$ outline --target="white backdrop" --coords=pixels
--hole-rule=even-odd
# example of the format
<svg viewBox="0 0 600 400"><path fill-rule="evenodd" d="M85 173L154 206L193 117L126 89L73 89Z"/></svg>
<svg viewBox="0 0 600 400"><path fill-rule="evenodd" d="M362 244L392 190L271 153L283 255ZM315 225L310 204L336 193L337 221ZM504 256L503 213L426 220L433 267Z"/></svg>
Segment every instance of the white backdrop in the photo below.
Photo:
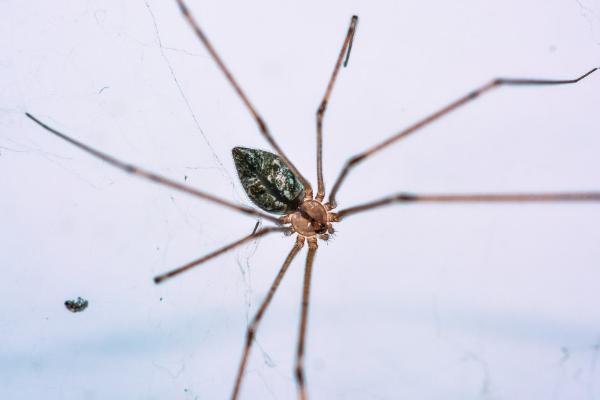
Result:
<svg viewBox="0 0 600 400"><path fill-rule="evenodd" d="M0 399L223 399L229 396L242 348L245 327L294 241L290 238L271 236L231 253L163 285L155 287L151 278L251 232L256 220L128 176L53 137L24 117L25 110L68 134L119 157L241 204L249 204L235 174L230 152L235 145L268 149L247 112L185 23L173 1L28 1L0 1L0 250L2 257L0 320ZM317 252L308 335L307 379L312 399L600 399L599 204L575 205L420 205L391 207L353 217L337 225L338 234ZM329 187L346 159L495 76L570 79L600 64L600 0L411 2L401 1L214 2L193 0L189 6L297 166L314 178L314 116L352 13L361 16L349 67L341 72L325 122L324 174ZM399 191L422 192L600 190L600 77L599 73L576 85L550 88L502 88L376 156L352 173L338 197L341 208ZM287 399L296 396L292 370L299 313L304 250L291 268L260 329L242 393L243 399ZM67 311L62 302L79 295L89 300L89 309L76 315Z"/></svg>

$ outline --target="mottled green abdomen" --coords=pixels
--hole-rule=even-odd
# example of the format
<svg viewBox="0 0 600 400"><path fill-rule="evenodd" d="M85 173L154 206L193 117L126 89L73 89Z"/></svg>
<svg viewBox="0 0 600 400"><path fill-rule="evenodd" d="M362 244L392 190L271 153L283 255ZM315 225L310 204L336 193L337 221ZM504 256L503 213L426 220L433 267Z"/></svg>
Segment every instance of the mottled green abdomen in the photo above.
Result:
<svg viewBox="0 0 600 400"><path fill-rule="evenodd" d="M232 151L233 157L238 174L243 187L252 202L265 211L278 214L285 214L295 210L302 201L304 196L304 188L298 179L279 156L265 151L240 147L235 147Z"/></svg>

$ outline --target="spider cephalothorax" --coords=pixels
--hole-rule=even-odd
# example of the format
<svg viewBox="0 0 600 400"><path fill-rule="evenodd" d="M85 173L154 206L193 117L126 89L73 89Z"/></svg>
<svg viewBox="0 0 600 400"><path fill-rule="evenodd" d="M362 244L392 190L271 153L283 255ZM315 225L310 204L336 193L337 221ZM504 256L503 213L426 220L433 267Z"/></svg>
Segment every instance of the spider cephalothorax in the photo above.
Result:
<svg viewBox="0 0 600 400"><path fill-rule="evenodd" d="M328 234L332 234L334 231L331 223L334 219L333 215L320 201L313 199L308 199L301 204L295 212L287 215L282 219L284 223L291 223L292 229L297 233L308 238L318 235L318 237L324 240L328 239Z"/></svg>

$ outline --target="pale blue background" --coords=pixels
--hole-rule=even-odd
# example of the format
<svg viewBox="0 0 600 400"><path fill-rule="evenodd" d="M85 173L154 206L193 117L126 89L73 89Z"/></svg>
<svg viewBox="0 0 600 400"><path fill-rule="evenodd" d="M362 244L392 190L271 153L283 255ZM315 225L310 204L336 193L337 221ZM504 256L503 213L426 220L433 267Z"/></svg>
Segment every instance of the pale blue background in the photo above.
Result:
<svg viewBox="0 0 600 400"><path fill-rule="evenodd" d="M110 153L224 197L249 204L236 178L229 151L236 145L267 148L245 110L180 15L173 1L0 1L0 252L2 259L0 291L0 399L227 399L241 353L245 326L292 244L292 239L274 236L240 249L159 287L150 278L250 232L255 220L127 176L46 133L22 116L26 110L69 134ZM440 206L390 207L339 223L337 236L317 253L308 341L307 375L311 399L600 399L600 245L600 205ZM314 178L314 116L352 13L361 17L349 68L341 73L325 123L325 176L330 187L344 160L493 77L572 78L600 64L600 0L412 2L408 1L194 2L189 5L275 133L278 141L303 172ZM548 88L504 88L373 158L351 176L338 197L342 207L398 191L600 190L600 73L575 86ZM243 399L288 399L296 396L292 372L304 253L292 267L261 328L242 393ZM91 306L82 314L67 313L63 301L78 296L88 298Z"/></svg>

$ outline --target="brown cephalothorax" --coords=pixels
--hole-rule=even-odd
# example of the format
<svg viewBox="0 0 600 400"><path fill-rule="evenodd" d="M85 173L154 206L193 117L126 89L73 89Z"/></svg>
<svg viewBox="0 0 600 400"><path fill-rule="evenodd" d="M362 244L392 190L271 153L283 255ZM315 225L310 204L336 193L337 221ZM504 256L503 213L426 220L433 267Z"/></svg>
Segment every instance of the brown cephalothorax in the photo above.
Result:
<svg viewBox="0 0 600 400"><path fill-rule="evenodd" d="M246 340L231 396L234 400L238 397L256 330L289 266L306 242L308 247L302 296L299 335L296 353L295 376L298 389L298 397L302 400L307 399L306 380L304 370L305 341L313 261L318 247L318 239L326 240L333 231L332 223L340 221L350 215L392 204L438 203L575 202L600 202L600 192L507 193L428 194L401 193L345 209L335 213L331 211L337 207L336 195L351 169L368 158L484 94L502 86L543 85L556 85L577 83L598 69L596 67L575 79L561 80L529 79L494 79L470 92L363 152L349 158L335 181L327 203L323 203L325 196L322 162L322 135L323 119L332 90L342 63L346 66L358 20L357 16L352 17L323 98L316 112L317 154L317 193L313 198L313 190L309 182L290 161L273 138L267 125L216 52L182 0L176 0L183 15L226 77L254 119L260 132L277 154L240 147L234 148L233 154L241 183L252 202L266 212L240 205L124 162L61 133L50 127L27 112L27 117L58 137L102 160L126 172L170 188L187 193L251 216L262 218L277 225L254 230L251 234L173 270L155 277L155 282L160 283L187 270L191 269L252 240L275 232L296 234L296 240L247 330Z"/></svg>
<svg viewBox="0 0 600 400"><path fill-rule="evenodd" d="M292 225L293 230L297 233L305 237L312 237L316 235L322 235L328 233L333 233L329 211L327 209L322 203L317 200L307 200L300 205L297 211L289 215L289 221Z"/></svg>

